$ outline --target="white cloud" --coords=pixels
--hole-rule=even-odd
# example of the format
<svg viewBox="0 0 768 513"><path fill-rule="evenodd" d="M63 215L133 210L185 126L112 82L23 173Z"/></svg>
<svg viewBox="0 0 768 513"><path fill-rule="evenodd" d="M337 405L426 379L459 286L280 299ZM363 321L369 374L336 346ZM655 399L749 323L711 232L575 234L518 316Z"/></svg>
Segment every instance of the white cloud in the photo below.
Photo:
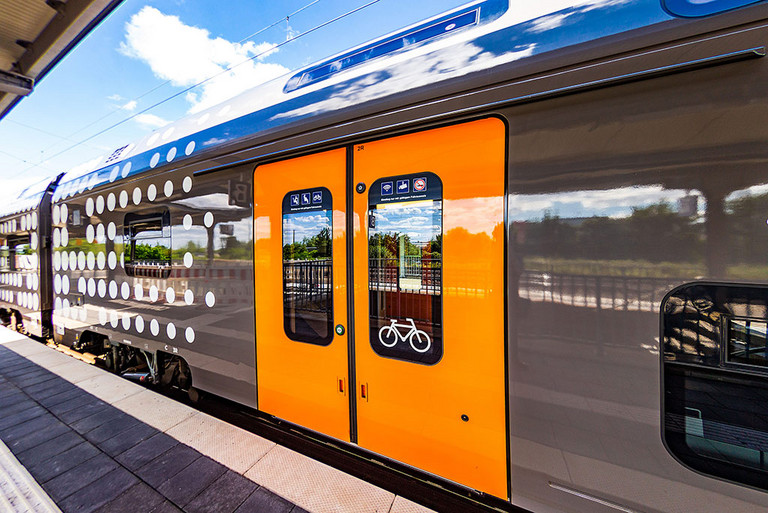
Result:
<svg viewBox="0 0 768 513"><path fill-rule="evenodd" d="M164 119L159 116L151 114L144 113L138 115L133 118L137 123L145 127L152 128L158 128L166 125L170 123L169 121Z"/></svg>
<svg viewBox="0 0 768 513"><path fill-rule="evenodd" d="M567 18L574 14L573 12L569 13L548 15L537 19L532 22L532 26L529 30L529 32L538 33L547 31L562 26Z"/></svg>
<svg viewBox="0 0 768 513"><path fill-rule="evenodd" d="M136 109L137 105L137 101L133 100L131 100L126 103L120 107L122 109L128 111L133 111Z"/></svg>
<svg viewBox="0 0 768 513"><path fill-rule="evenodd" d="M215 77L185 96L191 104L190 112L197 112L233 97L243 91L288 72L288 69L278 64L262 62L266 57L276 52L278 48L269 43L235 43L219 37L212 37L208 30L184 24L178 17L165 14L153 7L145 6L126 23L125 41L120 44L120 53L147 63L156 77L169 81L176 87L188 87L211 77ZM223 71L233 66L230 71Z"/></svg>
<svg viewBox="0 0 768 513"><path fill-rule="evenodd" d="M121 95L117 94L113 94L109 96L106 98L113 101L120 101L124 99Z"/></svg>

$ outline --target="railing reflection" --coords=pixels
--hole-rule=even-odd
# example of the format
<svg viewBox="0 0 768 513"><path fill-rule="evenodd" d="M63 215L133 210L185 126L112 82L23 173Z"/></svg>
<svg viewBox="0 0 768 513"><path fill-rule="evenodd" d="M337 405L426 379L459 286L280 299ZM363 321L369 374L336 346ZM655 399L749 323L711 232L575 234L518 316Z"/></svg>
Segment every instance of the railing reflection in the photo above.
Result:
<svg viewBox="0 0 768 513"><path fill-rule="evenodd" d="M536 302L547 302L580 307L615 310L657 312L664 296L673 286L686 280L670 278L635 277L600 275L596 274L584 275L546 272L542 271L523 271L520 276L518 293L521 298Z"/></svg>
<svg viewBox="0 0 768 513"><path fill-rule="evenodd" d="M400 291L415 294L429 294L440 295L442 272L440 259L430 259L417 256L407 256L399 259L393 258L370 258L369 263L369 286L371 290L390 291Z"/></svg>
<svg viewBox="0 0 768 513"><path fill-rule="evenodd" d="M332 276L331 272L332 266L331 259L320 259L322 260L288 261L283 261L284 297L284 303L294 309L309 311L326 312L331 308Z"/></svg>

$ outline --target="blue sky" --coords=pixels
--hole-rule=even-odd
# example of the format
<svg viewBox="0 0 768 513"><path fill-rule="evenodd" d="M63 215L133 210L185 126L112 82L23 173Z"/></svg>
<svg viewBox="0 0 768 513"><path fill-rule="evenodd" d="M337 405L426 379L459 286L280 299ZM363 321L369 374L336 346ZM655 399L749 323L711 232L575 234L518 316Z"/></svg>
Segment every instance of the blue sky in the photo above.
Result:
<svg viewBox="0 0 768 513"><path fill-rule="evenodd" d="M463 4L466 0L421 0L415 3L396 0L378 0L360 11L270 51L273 46L370 2L365 0L286 0L278 2L261 0L228 0L224 3L205 0L127 0L36 86L32 95L24 99L0 123L0 177L5 195L38 180L105 154L158 128L164 124L222 101L242 90L338 52ZM135 115L230 66L258 56L226 73L143 114ZM136 117L81 144L75 145L132 115ZM285 17L303 8L289 19ZM279 20L274 27L261 31Z"/></svg>

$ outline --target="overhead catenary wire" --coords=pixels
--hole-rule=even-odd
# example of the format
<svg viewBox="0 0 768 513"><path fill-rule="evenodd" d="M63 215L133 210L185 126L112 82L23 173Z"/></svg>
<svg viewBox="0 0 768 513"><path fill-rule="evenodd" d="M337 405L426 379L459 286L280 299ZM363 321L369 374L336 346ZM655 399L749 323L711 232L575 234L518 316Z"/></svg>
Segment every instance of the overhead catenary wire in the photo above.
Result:
<svg viewBox="0 0 768 513"><path fill-rule="evenodd" d="M320 0L314 0L293 12L285 16L248 36L241 39L237 42L239 44L249 40L254 37L280 24L285 21L288 21L291 17L320 2ZM90 123L73 132L66 137L61 138L66 139L75 135L85 130L120 111L120 106L118 108L107 113ZM172 80L168 79L153 87L138 96L127 100L127 103L135 102L158 90L172 82Z"/></svg>
<svg viewBox="0 0 768 513"><path fill-rule="evenodd" d="M228 67L213 75L202 80L155 103L148 107L125 118L120 121L109 126L102 130L83 139L53 155L46 159L49 160L59 156L97 137L122 125L127 122L160 106L208 82L213 79L238 67L248 62L252 61L289 43L369 7L381 1L382 0L372 0L347 12L330 19L294 36L289 37L284 41L273 46L238 63ZM161 84L152 90L155 90L165 84ZM284 21L282 18L277 23ZM285 19L290 18L289 14ZM308 4L305 8L313 4Z"/></svg>

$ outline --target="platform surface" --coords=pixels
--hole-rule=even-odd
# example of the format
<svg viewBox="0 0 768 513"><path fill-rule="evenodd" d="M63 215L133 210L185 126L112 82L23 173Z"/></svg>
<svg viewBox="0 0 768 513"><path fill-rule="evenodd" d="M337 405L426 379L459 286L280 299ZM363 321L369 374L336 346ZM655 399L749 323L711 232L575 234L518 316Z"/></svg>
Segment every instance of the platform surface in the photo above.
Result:
<svg viewBox="0 0 768 513"><path fill-rule="evenodd" d="M0 510L67 513L186 512L367 513L427 513L431 510L237 427L78 360L0 326L0 482Z"/></svg>

